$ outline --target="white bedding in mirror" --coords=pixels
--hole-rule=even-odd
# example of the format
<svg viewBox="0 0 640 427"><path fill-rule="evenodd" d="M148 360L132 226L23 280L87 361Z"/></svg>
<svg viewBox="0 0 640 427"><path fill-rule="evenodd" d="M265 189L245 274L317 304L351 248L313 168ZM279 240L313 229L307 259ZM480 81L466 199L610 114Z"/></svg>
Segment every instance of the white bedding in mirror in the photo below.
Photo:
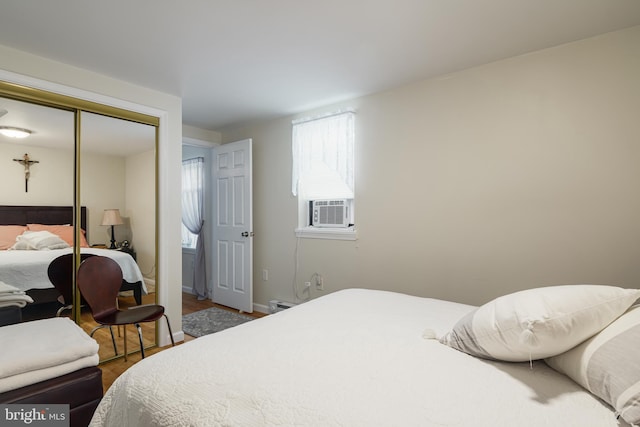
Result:
<svg viewBox="0 0 640 427"><path fill-rule="evenodd" d="M71 253L73 248L37 251L31 250L8 250L0 251L0 281L4 282L25 291L31 289L45 289L54 287L48 279L47 270L49 263L61 255ZM130 283L142 282L142 291L145 296L148 292L144 283L143 276L135 260L128 254L120 251L95 248L81 248L81 252L109 257L115 260L123 270L123 279Z"/></svg>
<svg viewBox="0 0 640 427"><path fill-rule="evenodd" d="M427 329L441 336L474 307L461 304L382 291L352 289L333 293L278 313L165 350L141 361L123 373L108 390L90 425L108 427L189 425L194 426L232 425L237 426L491 426L580 426L619 427L627 424L618 422L612 409L566 376L558 373L539 360L531 364L488 361L455 350L425 336Z"/></svg>

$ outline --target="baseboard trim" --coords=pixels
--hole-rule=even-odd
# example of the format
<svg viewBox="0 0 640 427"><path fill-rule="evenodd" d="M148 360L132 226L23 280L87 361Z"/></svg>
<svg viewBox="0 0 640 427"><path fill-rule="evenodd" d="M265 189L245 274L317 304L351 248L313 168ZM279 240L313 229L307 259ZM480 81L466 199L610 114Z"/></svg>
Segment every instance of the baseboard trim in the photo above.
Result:
<svg viewBox="0 0 640 427"><path fill-rule="evenodd" d="M269 314L268 305L266 305L254 303L252 306L254 311L256 311L265 314ZM195 294L190 287L182 286L182 292L185 293L192 295L196 295ZM207 299L212 301L212 296L211 293Z"/></svg>
<svg viewBox="0 0 640 427"><path fill-rule="evenodd" d="M173 338L175 343L178 343L184 341L185 337L184 331L180 330L182 331L174 332L173 334ZM158 346L161 347L171 346L171 341L168 335L168 333L165 337L160 337L159 341Z"/></svg>
<svg viewBox="0 0 640 427"><path fill-rule="evenodd" d="M254 302L253 307L254 311L256 311L265 314L269 314L268 306L267 305L259 304L255 304Z"/></svg>

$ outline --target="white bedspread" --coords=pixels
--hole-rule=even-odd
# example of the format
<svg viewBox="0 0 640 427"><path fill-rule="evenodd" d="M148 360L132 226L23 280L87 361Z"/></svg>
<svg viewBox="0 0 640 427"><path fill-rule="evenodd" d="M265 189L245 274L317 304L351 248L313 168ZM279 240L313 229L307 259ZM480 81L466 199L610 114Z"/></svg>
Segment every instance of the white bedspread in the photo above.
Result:
<svg viewBox="0 0 640 427"><path fill-rule="evenodd" d="M11 325L0 328L0 341L3 347L0 353L0 393L11 390L69 373L82 368L97 365L99 361L97 342L92 338L81 328L68 318L57 317Z"/></svg>
<svg viewBox="0 0 640 427"><path fill-rule="evenodd" d="M24 291L31 289L45 289L53 287L47 276L48 265L58 256L72 252L73 248L52 250L32 251L7 250L0 251L0 281L10 284ZM131 283L142 282L142 292L146 295L147 291L142 274L137 264L129 254L119 251L94 248L81 248L81 252L109 257L115 260L122 269L124 280Z"/></svg>
<svg viewBox="0 0 640 427"><path fill-rule="evenodd" d="M91 426L125 427L130 426L392 426L485 426L489 427L556 426L597 427L619 426L612 410L568 378L537 362L530 368L528 363L499 363L475 358L423 337L424 330L432 328L440 336L473 307L454 303L387 292L355 289L337 292L290 309L163 351L136 364L117 379L105 395L92 420Z"/></svg>

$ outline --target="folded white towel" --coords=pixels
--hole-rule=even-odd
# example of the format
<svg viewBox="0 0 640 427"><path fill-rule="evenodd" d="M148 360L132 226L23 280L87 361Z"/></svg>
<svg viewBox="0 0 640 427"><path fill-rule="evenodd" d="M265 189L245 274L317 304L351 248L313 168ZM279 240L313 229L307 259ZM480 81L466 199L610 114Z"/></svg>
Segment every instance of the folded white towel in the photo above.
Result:
<svg viewBox="0 0 640 427"><path fill-rule="evenodd" d="M23 293L5 294L0 293L0 307L12 306L25 307L27 303L34 303L33 299L29 296Z"/></svg>
<svg viewBox="0 0 640 427"><path fill-rule="evenodd" d="M24 291L22 291L16 287L15 287L4 282L0 281L0 295L7 294L13 294L17 293L20 294L24 294Z"/></svg>
<svg viewBox="0 0 640 427"><path fill-rule="evenodd" d="M98 353L98 343L81 328L68 318L50 318L0 327L0 343L6 343L0 353L0 378L6 378L27 372L44 369L72 362Z"/></svg>
<svg viewBox="0 0 640 427"><path fill-rule="evenodd" d="M95 355L84 357L64 364L27 372L9 377L0 379L0 393L33 384L70 373L86 367L97 366L99 362L99 357L96 353Z"/></svg>
<svg viewBox="0 0 640 427"><path fill-rule="evenodd" d="M0 308L14 306L21 308L25 307L27 305L27 301L12 300L10 301L0 301Z"/></svg>
<svg viewBox="0 0 640 427"><path fill-rule="evenodd" d="M26 306L27 303L34 303L33 299L29 296L23 291L15 287L4 282L0 281L0 308L10 306L17 306L21 308Z"/></svg>
<svg viewBox="0 0 640 427"><path fill-rule="evenodd" d="M31 303L33 300L31 297L25 294L0 294L0 302L9 301L23 301Z"/></svg>

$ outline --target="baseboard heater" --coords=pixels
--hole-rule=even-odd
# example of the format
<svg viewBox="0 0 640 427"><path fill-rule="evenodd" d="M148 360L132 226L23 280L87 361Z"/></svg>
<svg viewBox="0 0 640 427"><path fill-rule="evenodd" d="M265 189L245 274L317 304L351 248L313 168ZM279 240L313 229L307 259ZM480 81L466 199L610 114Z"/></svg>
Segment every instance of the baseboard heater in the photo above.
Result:
<svg viewBox="0 0 640 427"><path fill-rule="evenodd" d="M296 305L295 303L277 300L270 300L269 303L269 313L272 314L292 307Z"/></svg>

